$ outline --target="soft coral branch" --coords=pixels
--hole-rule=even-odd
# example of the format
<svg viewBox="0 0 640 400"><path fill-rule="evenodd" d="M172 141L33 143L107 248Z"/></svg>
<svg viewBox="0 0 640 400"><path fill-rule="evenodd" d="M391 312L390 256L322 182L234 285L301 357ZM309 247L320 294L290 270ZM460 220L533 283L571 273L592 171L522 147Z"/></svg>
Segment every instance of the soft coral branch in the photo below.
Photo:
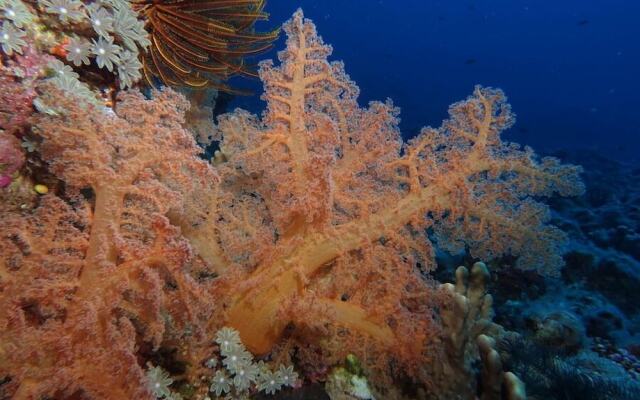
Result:
<svg viewBox="0 0 640 400"><path fill-rule="evenodd" d="M198 158L199 151L190 133L181 127L186 101L172 91L154 92L154 100L147 100L138 92L121 93L115 113L67 97L52 87L46 87L60 115L41 115L34 122L42 141L42 156L53 173L66 182L66 194L78 208L71 208L53 195L46 196L33 217L12 216L17 228L0 237L0 246L7 257L2 266L2 285L8 289L2 293L0 373L11 377L12 396L17 399L47 396L67 397L82 393L93 398L150 398L143 371L136 361L142 344L156 348L183 335L189 326L191 340L199 343L211 304L191 272L195 262L190 248L166 217L169 211L180 212L193 186L218 180L209 166ZM198 360L189 367L198 370Z"/></svg>

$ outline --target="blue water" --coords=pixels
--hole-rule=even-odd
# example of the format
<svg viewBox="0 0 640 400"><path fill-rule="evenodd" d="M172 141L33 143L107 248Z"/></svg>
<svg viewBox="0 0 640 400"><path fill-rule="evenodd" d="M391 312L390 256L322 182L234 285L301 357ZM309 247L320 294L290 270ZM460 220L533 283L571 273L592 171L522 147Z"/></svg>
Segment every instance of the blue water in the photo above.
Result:
<svg viewBox="0 0 640 400"><path fill-rule="evenodd" d="M411 137L424 125L437 126L446 115L448 105L469 95L476 84L500 87L505 90L518 117L518 123L507 135L508 139L533 146L537 151L553 151L559 149L590 148L617 159L639 162L640 156L640 0L573 0L555 1L493 0L489 1L373 0L271 0L267 6L272 21L259 26L276 26L287 20L298 7L302 7L307 17L313 19L324 39L334 47L334 59L344 60L348 72L361 88L361 103L391 97L401 110L403 136ZM256 97L235 99L232 104L258 112L264 107ZM260 91L259 82L242 82L246 85ZM275 50L260 57L275 58ZM282 40L275 45L277 50L284 46Z"/></svg>

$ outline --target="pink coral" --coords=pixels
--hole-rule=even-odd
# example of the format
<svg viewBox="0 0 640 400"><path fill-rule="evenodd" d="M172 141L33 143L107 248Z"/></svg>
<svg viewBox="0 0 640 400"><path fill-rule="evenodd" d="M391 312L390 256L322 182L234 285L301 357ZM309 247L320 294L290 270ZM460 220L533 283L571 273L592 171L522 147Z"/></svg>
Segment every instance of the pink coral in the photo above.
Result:
<svg viewBox="0 0 640 400"><path fill-rule="evenodd" d="M2 90L0 94L0 129L10 134L21 136L30 125L30 119L35 111L33 101L37 97L36 86L41 82L47 63L54 58L39 51L31 45L26 47L23 55L16 55L4 65L0 66L0 86Z"/></svg>
<svg viewBox="0 0 640 400"><path fill-rule="evenodd" d="M6 133L0 133L0 188L4 188L10 184L12 180L12 175L21 168L25 161L24 152L20 145L19 140L15 137Z"/></svg>
<svg viewBox="0 0 640 400"><path fill-rule="evenodd" d="M3 89L0 93L0 128L9 134L16 135L23 135L25 128L29 126L29 119L33 113L34 109L32 104L36 94L34 90L24 90L28 84L16 78L2 74L0 77L0 85Z"/></svg>

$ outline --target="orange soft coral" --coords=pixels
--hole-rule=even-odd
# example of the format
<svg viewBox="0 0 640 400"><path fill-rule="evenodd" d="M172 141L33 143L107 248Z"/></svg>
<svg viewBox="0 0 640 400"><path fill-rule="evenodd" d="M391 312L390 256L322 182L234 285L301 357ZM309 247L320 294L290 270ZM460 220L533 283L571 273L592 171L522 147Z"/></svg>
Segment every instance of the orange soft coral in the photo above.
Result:
<svg viewBox="0 0 640 400"><path fill-rule="evenodd" d="M140 93L123 93L115 114L67 98L50 87L56 109L62 110L63 116L42 116L35 124L42 138L42 157L49 162L50 170L66 182L65 201L53 195L45 196L33 214L5 216L3 223L8 224L0 239L3 258L0 267L0 375L8 377L9 383L2 386L3 396L19 399L38 398L43 395L56 398L79 397L140 399L150 397L143 371L137 362L141 346L156 348L165 342L182 338L187 330L194 341L199 339L198 323L204 324L210 315L203 305L203 288L195 281L196 267L188 245L164 216L171 209L181 207L192 183L217 180L208 166L197 158L198 150L191 135L180 126L185 100L171 91L155 92L153 100L145 100Z"/></svg>
<svg viewBox="0 0 640 400"><path fill-rule="evenodd" d="M432 244L423 236L426 229L433 231L438 244L447 249L468 247L474 257L488 259L505 254L517 256L520 266L553 273L559 267L562 233L548 224L548 209L534 199L554 194L571 195L581 192L577 167L563 166L553 159L537 160L531 150L500 141L500 134L515 121L502 91L478 86L471 97L450 107L450 118L439 128L425 128L418 137L403 145L397 126L397 110L389 103L374 102L364 109L357 106L358 89L345 73L342 64L326 62L331 49L317 36L314 25L298 12L284 29L288 35L287 48L280 54L281 66L263 62L261 72L268 108L261 120L241 110L220 118L221 151L228 162L220 166L222 183L208 208L209 218L197 228L184 230L200 254L219 266L223 275L234 262L246 272L233 285L228 322L240 331L244 343L257 354L269 352L288 328L294 328L289 338L318 347L331 363L351 350L379 367L395 359L410 376L429 358L425 347L438 332L431 313L438 297L420 273L434 268ZM237 258L237 248L242 248L246 256Z"/></svg>

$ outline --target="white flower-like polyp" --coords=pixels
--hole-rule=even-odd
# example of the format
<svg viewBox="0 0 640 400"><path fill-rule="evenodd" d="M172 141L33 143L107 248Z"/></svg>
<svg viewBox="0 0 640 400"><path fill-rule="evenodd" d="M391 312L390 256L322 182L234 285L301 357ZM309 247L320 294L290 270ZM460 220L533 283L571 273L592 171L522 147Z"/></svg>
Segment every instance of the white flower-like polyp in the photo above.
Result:
<svg viewBox="0 0 640 400"><path fill-rule="evenodd" d="M126 50L121 54L120 61L118 67L118 71L120 84L120 88L124 89L128 87L132 87L134 83L138 81L141 77L140 69L142 68L142 64L139 60L137 55L127 50Z"/></svg>
<svg viewBox="0 0 640 400"><path fill-rule="evenodd" d="M223 365L231 372L236 372L240 368L251 362L252 357L251 354L246 351L242 345L236 345L236 347L231 349L230 351L226 352L224 359L222 361Z"/></svg>
<svg viewBox="0 0 640 400"><path fill-rule="evenodd" d="M90 52L91 44L86 40L82 38L72 38L65 46L67 53L66 59L71 62L76 66L79 66L83 64L90 64L89 56Z"/></svg>
<svg viewBox="0 0 640 400"><path fill-rule="evenodd" d="M52 14L57 14L60 21L66 23L70 20L79 21L86 17L85 11L82 2L78 0L41 0L40 3L45 6L45 11Z"/></svg>
<svg viewBox="0 0 640 400"><path fill-rule="evenodd" d="M110 71L113 71L113 64L119 64L119 56L121 48L113 43L113 38L107 38L99 37L97 41L93 39L93 43L91 47L92 52L96 57L96 61L97 65L101 68L106 68Z"/></svg>
<svg viewBox="0 0 640 400"><path fill-rule="evenodd" d="M215 396L219 396L223 393L227 393L230 391L232 382L228 375L224 371L220 370L215 373L213 378L212 383L209 390L217 395Z"/></svg>
<svg viewBox="0 0 640 400"><path fill-rule="evenodd" d="M242 364L239 364L235 370L233 382L237 390L242 391L246 390L250 388L252 383L256 381L258 373L258 368L255 364L251 363L246 363Z"/></svg>
<svg viewBox="0 0 640 400"><path fill-rule="evenodd" d="M218 331L216 335L215 341L220 347L221 354L225 356L227 352L239 346L243 348L241 341L238 331L228 327L224 327Z"/></svg>
<svg viewBox="0 0 640 400"><path fill-rule="evenodd" d="M26 34L24 31L17 29L9 22L5 21L2 25L0 32L0 43L2 47L3 52L10 56L14 51L17 53L22 54L22 47L26 46L26 42L22 39Z"/></svg>
<svg viewBox="0 0 640 400"><path fill-rule="evenodd" d="M146 374L148 381L148 386L156 398L161 398L165 396L167 397L171 395L171 391L169 387L173 382L168 373L159 367L154 367L150 365L150 367Z"/></svg>
<svg viewBox="0 0 640 400"><path fill-rule="evenodd" d="M263 391L267 394L273 394L281 389L283 384L278 374L268 370L261 372L259 376L258 385L259 390Z"/></svg>
<svg viewBox="0 0 640 400"><path fill-rule="evenodd" d="M61 76L72 77L78 79L79 75L75 72L73 70L70 66L65 64L57 59L55 59L48 62L47 66L55 73L55 76Z"/></svg>
<svg viewBox="0 0 640 400"><path fill-rule="evenodd" d="M32 21L34 16L28 9L22 1L18 0L0 0L0 9L2 9L6 19L12 21L15 27L20 28Z"/></svg>
<svg viewBox="0 0 640 400"><path fill-rule="evenodd" d="M90 20L93 28L96 33L100 36L105 37L109 37L109 33L113 32L114 26L113 27L114 21L113 15L109 11L104 8L97 6L92 5L88 7Z"/></svg>
<svg viewBox="0 0 640 400"><path fill-rule="evenodd" d="M283 385L288 386L294 386L298 378L298 374L294 371L293 366L288 366L280 365L277 374L279 378Z"/></svg>

